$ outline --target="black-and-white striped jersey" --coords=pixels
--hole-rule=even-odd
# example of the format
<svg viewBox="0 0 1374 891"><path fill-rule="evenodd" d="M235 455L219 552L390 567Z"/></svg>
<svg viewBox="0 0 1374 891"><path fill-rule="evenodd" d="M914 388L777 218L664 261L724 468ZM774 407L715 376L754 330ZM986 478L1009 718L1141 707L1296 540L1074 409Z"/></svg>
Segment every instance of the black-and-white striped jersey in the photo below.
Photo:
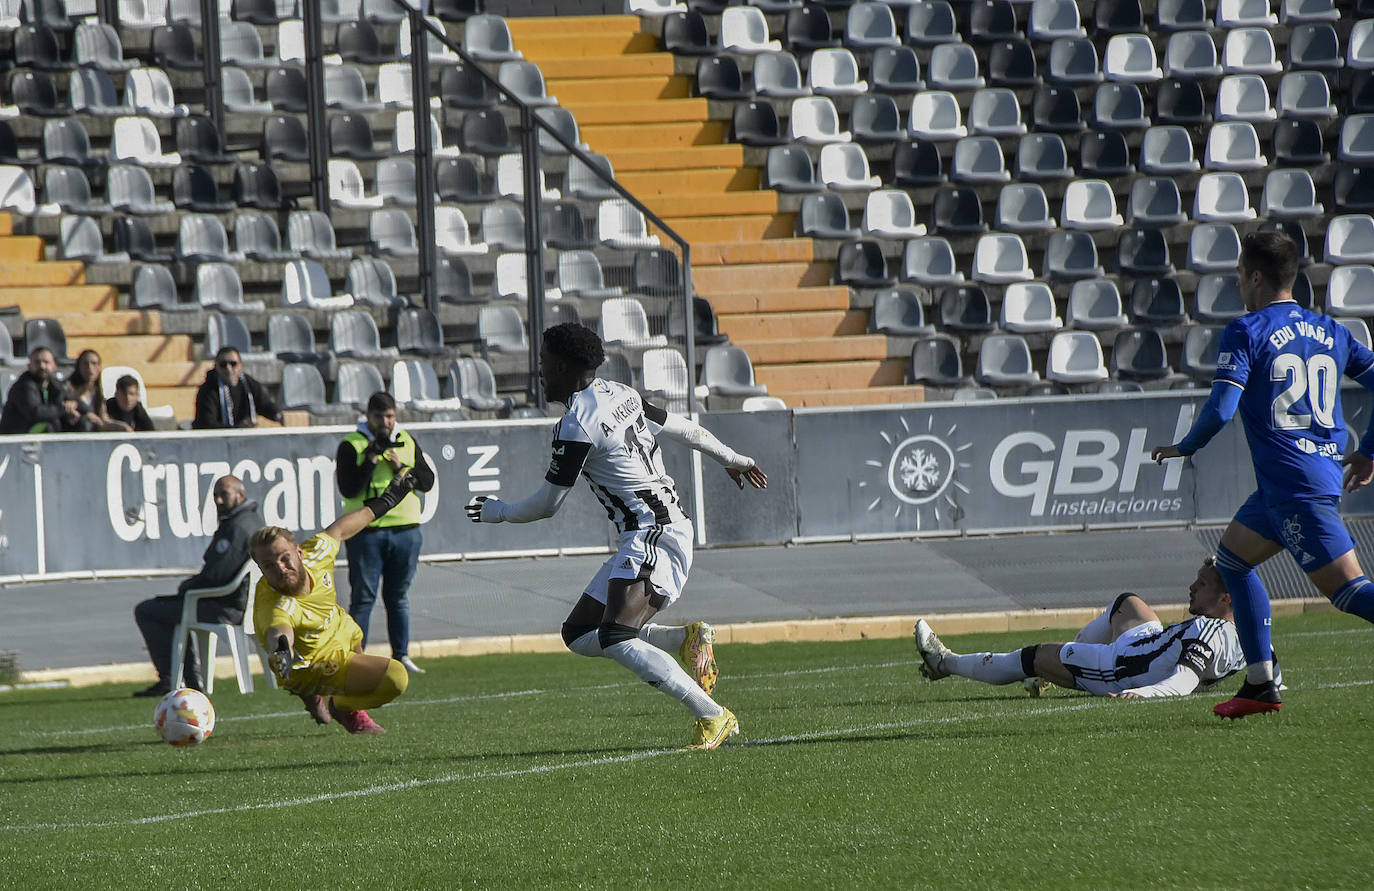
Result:
<svg viewBox="0 0 1374 891"><path fill-rule="evenodd" d="M552 458L545 480L557 486L571 487L580 475L588 479L591 489L621 533L687 520L672 479L666 472L656 438L667 416L663 409L643 402L636 390L619 383L598 378L571 398L569 408L554 430Z"/></svg>
<svg viewBox="0 0 1374 891"><path fill-rule="evenodd" d="M1195 616L1163 628L1158 622L1146 623L1128 630L1111 643L1103 645L1072 642L1061 648L1060 659L1082 689L1098 695L1150 687L1168 679L1183 667L1197 676L1199 689L1211 686L1244 667L1245 662L1234 623L1226 620L1201 616Z"/></svg>

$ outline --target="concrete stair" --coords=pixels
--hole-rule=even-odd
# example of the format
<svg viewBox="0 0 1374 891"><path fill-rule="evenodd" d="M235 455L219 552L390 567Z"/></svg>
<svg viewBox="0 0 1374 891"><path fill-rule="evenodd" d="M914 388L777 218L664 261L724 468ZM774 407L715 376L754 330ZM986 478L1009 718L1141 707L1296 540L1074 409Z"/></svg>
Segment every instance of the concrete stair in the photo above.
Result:
<svg viewBox="0 0 1374 891"><path fill-rule="evenodd" d="M795 237L795 213L780 211L777 193L761 188L762 168L745 164L744 146L726 143L729 124L711 117L707 101L691 97L692 77L677 74L673 55L657 51L657 40L634 15L508 19L516 48L541 67L548 91L576 116L584 142L612 160L619 181L692 245L693 287L713 304L722 331L750 354L758 380L793 407L922 401L924 388L905 385L906 356L890 356L886 337L867 334L867 310L851 309L848 288L832 286L833 262L815 258L812 241Z"/></svg>

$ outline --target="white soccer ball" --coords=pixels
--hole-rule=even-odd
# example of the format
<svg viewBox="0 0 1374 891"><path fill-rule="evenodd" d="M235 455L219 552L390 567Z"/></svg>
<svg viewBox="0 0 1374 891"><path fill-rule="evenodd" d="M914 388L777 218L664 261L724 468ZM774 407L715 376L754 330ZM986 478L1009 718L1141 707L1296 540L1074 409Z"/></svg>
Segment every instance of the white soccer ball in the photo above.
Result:
<svg viewBox="0 0 1374 891"><path fill-rule="evenodd" d="M215 725L215 712L211 701L202 693L192 688L182 688L170 692L158 702L154 715L154 727L164 741L174 746L183 747L195 746L209 738Z"/></svg>

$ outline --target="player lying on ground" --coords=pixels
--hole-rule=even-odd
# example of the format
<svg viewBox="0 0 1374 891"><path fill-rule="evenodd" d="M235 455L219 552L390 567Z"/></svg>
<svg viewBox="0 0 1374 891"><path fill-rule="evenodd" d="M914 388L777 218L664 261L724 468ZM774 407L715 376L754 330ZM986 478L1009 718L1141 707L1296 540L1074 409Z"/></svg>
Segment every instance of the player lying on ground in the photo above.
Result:
<svg viewBox="0 0 1374 891"><path fill-rule="evenodd" d="M697 719L690 748L713 749L739 731L737 718L710 697L717 677L710 626L700 622L681 628L648 623L651 618L679 598L692 562L693 526L681 507L673 479L665 473L657 436L662 436L709 455L722 465L739 487L766 488L767 477L752 459L735 453L697 423L642 401L636 390L595 376L604 359L604 348L594 331L570 322L545 331L541 351L541 380L548 398L569 406L555 430L552 459L541 489L514 504L481 496L466 506L470 519L483 523L526 523L555 515L582 474L620 532L618 550L601 568L565 620L561 633L569 649L582 656L612 658L655 688L682 702ZM694 671L690 676L670 654L675 653Z"/></svg>
<svg viewBox="0 0 1374 891"><path fill-rule="evenodd" d="M1285 233L1255 232L1243 238L1239 267L1239 289L1248 313L1226 325L1220 340L1216 375L1210 395L1188 435L1175 444L1152 449L1155 462L1195 454L1239 411L1252 457L1258 488L1236 512L1217 549L1217 565L1234 600L1237 630L1247 661L1246 680L1235 697L1213 707L1219 716L1235 719L1252 714L1279 711L1281 701L1270 658L1270 600L1254 568L1286 548L1316 587L1339 609L1374 623L1374 586L1363 573L1338 509L1341 490L1354 491L1374 480L1374 423L1365 432L1358 449L1344 458L1347 436L1341 400L1341 376L1347 374L1367 389L1374 390L1374 354L1331 318L1302 308L1291 295L1299 264L1297 245ZM1342 479L1342 463L1349 468Z"/></svg>
<svg viewBox="0 0 1374 891"><path fill-rule="evenodd" d="M924 619L915 626L916 646L922 657L921 673L935 681L953 674L991 684L1006 684L1038 678L1095 695L1145 698L1182 695L1211 686L1239 670L1245 664L1233 620L1231 601L1213 557L1206 558L1189 589L1189 619L1166 627L1140 596L1122 593L1108 610L1084 627L1070 643L1043 643L1004 653L957 654L945 647ZM1028 687L1037 696L1038 688Z"/></svg>
<svg viewBox="0 0 1374 891"><path fill-rule="evenodd" d="M362 630L339 604L335 583L335 560L342 543L399 503L415 486L408 472L396 475L382 494L364 502L363 507L342 516L324 530L298 545L289 530L269 525L254 533L249 550L263 575L257 586L254 605L254 626L260 642L273 651L269 660L282 686L302 699L308 712L322 725L336 719L349 733L384 733L365 710L378 707L401 695L408 685L408 673L400 661L361 653Z"/></svg>

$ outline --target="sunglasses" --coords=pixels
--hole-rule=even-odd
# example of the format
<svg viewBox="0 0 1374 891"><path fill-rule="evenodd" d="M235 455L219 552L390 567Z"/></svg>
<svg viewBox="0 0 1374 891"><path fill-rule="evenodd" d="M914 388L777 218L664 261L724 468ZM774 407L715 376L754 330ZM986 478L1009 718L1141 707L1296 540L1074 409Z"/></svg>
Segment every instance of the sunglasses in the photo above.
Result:
<svg viewBox="0 0 1374 891"><path fill-rule="evenodd" d="M237 361L220 361L216 363L216 367L225 369L237 367L241 365L241 363Z"/></svg>

